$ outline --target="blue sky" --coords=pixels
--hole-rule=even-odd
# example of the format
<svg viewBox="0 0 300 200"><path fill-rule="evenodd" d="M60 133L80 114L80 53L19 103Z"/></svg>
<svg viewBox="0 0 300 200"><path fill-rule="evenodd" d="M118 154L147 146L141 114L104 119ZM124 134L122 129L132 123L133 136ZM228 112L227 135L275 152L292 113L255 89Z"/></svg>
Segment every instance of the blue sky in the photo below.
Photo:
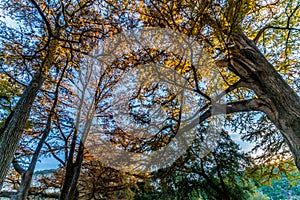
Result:
<svg viewBox="0 0 300 200"><path fill-rule="evenodd" d="M59 164L60 164L55 158L51 157L47 158L43 158L39 160L41 161L37 163L35 170L36 171L50 169L54 169L58 168ZM231 138L238 144L239 144L241 149L246 152L250 150L253 146L253 144L241 140L240 134L234 133L230 133Z"/></svg>
<svg viewBox="0 0 300 200"><path fill-rule="evenodd" d="M55 158L51 157L49 158L44 158L40 160L41 161L37 163L36 166L35 171L50 169L54 169L58 168L59 163Z"/></svg>

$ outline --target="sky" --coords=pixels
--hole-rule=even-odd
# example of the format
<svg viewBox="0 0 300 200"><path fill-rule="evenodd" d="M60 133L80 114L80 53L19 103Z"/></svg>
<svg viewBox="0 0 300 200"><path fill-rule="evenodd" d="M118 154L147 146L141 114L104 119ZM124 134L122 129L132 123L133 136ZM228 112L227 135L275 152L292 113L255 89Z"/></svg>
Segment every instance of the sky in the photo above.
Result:
<svg viewBox="0 0 300 200"><path fill-rule="evenodd" d="M54 169L58 167L60 163L54 158L53 157L50 157L46 158L41 158L39 162L37 164L35 170L36 171L50 169ZM230 133L231 138L238 144L239 144L241 149L245 151L249 151L253 145L252 145L248 142L242 141L240 137L240 134L232 133ZM0 20L6 21L6 22L12 26L16 26L16 22L5 16L2 10L0 8ZM1 114L1 109L0 112Z"/></svg>
<svg viewBox="0 0 300 200"><path fill-rule="evenodd" d="M49 158L42 158L36 165L35 171L45 170L50 169L57 169L59 164L59 163L55 158L51 157Z"/></svg>
<svg viewBox="0 0 300 200"><path fill-rule="evenodd" d="M54 158L52 157L48 157L50 158L43 158L38 162L36 166L35 171L38 171L50 169L57 169L60 163ZM253 146L254 145L248 142L243 141L242 142L241 135L237 133L230 133L231 138L240 146L241 150L246 152L250 150Z"/></svg>

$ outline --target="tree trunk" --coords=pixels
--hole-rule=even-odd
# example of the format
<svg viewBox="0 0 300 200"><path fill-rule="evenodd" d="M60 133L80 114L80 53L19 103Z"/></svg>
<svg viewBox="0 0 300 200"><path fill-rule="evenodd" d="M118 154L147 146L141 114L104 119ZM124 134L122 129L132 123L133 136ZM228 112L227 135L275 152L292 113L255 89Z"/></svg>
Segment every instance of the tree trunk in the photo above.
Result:
<svg viewBox="0 0 300 200"><path fill-rule="evenodd" d="M12 199L15 200L26 200L27 198L30 187L31 182L33 174L33 170L29 170L25 171L22 175L22 180L17 193L16 194Z"/></svg>
<svg viewBox="0 0 300 200"><path fill-rule="evenodd" d="M1 189L5 178L17 148L24 129L26 123L29 117L30 111L36 96L43 84L46 79L46 74L53 64L55 57L58 41L52 40L50 43L48 52L40 69L35 75L27 87L24 91L15 108L14 112L5 129L2 134L2 139L0 143L0 167L1 165L0 172L0 191Z"/></svg>
<svg viewBox="0 0 300 200"><path fill-rule="evenodd" d="M75 153L75 149L77 137L77 131L75 131L74 135L73 135L71 147L67 163L65 177L59 200L77 200L78 198L78 191L77 187L79 178L81 172L81 168L84 156L84 144L89 130L91 125L91 121L90 119L86 122L84 132L82 135L75 162L73 162L73 160Z"/></svg>
<svg viewBox="0 0 300 200"><path fill-rule="evenodd" d="M82 142L81 141L79 148L76 159L75 163L71 162L67 162L66 173L63 186L61 192L61 194L59 200L74 200L78 199L78 191L77 186L81 170L81 167L83 159L84 153L84 147Z"/></svg>
<svg viewBox="0 0 300 200"><path fill-rule="evenodd" d="M258 97L264 99L264 103L262 110L281 132L294 157L295 163L298 169L300 170L300 98L294 90L286 83L282 77L268 61L256 46L254 42L249 39L243 34L236 34L234 40L235 38L236 47L231 52L229 68L247 82L250 89L254 91Z"/></svg>
<svg viewBox="0 0 300 200"><path fill-rule="evenodd" d="M20 185L17 193L14 200L24 200L27 198L31 183L35 167L38 160L39 154L42 148L43 144L47 137L50 131L50 122L48 119L49 126L47 123L47 126L45 130L43 132L42 138L41 138L35 151L32 159L28 168L22 175L21 183Z"/></svg>
<svg viewBox="0 0 300 200"><path fill-rule="evenodd" d="M22 173L22 178L20 186L17 193L15 197L15 200L24 200L27 198L31 183L32 178L36 164L38 160L39 155L42 149L43 145L47 138L50 132L51 128L52 116L53 116L58 102L59 88L63 79L64 74L67 68L68 67L65 67L62 72L62 74L56 85L55 94L55 98L48 117L46 124L46 126L42 132L42 136L39 141L32 158L29 166L27 170Z"/></svg>
<svg viewBox="0 0 300 200"><path fill-rule="evenodd" d="M2 140L0 144L0 167L1 165L0 172L0 189L2 188L4 179L5 179L7 173L14 156L16 150L18 146L21 136L29 115L31 107L38 92L44 83L45 79L41 72L37 72L30 83L23 93L21 97L16 106L14 113L5 130L4 129Z"/></svg>
<svg viewBox="0 0 300 200"><path fill-rule="evenodd" d="M86 139L91 127L92 122L94 115L94 100L92 104L88 106L88 114L83 114L82 112L83 106L87 106L89 104L85 104L85 95L87 95L87 89L90 85L90 76L88 75L84 85L82 89L81 99L80 99L76 122L74 135L73 136L69 154L67 159L65 179L62 187L61 194L59 200L73 200L78 199L78 191L77 187L80 174L81 170L81 166L83 161L84 155L84 146ZM80 123L84 123L84 127L81 133L79 148L78 149L75 162L74 161L76 142L78 139L78 128ZM85 122L81 122L81 118L83 115L85 118ZM89 71L88 73L93 73L93 71Z"/></svg>
<svg viewBox="0 0 300 200"><path fill-rule="evenodd" d="M77 131L75 132L73 137L72 139L72 143L66 169L66 173L63 186L61 192L61 194L59 200L77 200L78 198L78 191L77 187L79 178L81 172L81 168L84 156L84 145L91 126L92 120L94 118L88 118L85 124L84 130L80 139L81 139L76 158L75 162L73 164L73 160L75 151L75 145L77 137ZM91 110L94 107L90 107Z"/></svg>

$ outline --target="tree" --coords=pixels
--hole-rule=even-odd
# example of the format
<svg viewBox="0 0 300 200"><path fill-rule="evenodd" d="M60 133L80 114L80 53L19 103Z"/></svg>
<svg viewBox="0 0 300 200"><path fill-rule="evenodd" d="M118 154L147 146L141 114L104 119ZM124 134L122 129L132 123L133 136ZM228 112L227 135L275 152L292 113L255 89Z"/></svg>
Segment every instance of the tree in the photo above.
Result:
<svg viewBox="0 0 300 200"><path fill-rule="evenodd" d="M0 146L0 152L1 156L0 161L1 168L0 173L0 183L1 187L10 164L11 163L30 112L31 108L36 96L51 73L53 69L59 70L67 63L77 69L77 63L82 55L88 52L95 40L99 39L111 33L112 29L109 28L108 23L109 13L105 16L98 12L102 5L97 1L75 2L71 1L53 2L48 2L32 0L28 2L22 1L2 1L1 6L2 10L10 14L10 18L21 23L18 28L9 26L6 22L1 22L1 42L3 46L1 49L1 58L4 59L3 64L8 70L12 67L19 69L28 77L29 85L25 84L25 88L18 102L10 119L5 122L7 125L3 131ZM21 73L18 77L12 77L16 79L22 77ZM25 66L26 70L22 70Z"/></svg>
<svg viewBox="0 0 300 200"><path fill-rule="evenodd" d="M41 137L32 156L31 162L26 170L21 167L17 162L16 160L13 160L13 164L15 168L20 174L22 178L18 191L15 197L13 197L17 200L18 199L26 199L27 196L30 188L30 185L34 171L37 162L44 143L46 140L51 130L52 118L55 113L56 107L59 102L59 91L62 84L63 76L64 78L65 74L67 68L66 66L63 70L62 68L62 73L58 78L58 79L55 90L54 91L54 96L53 105L51 106L49 114L47 119L45 128L41 131Z"/></svg>
<svg viewBox="0 0 300 200"><path fill-rule="evenodd" d="M133 189L136 188L136 183L138 178L124 172L116 170L112 168L103 166L103 164L93 158L86 158L91 155L86 154L85 158L86 157L82 167L82 174L80 178L78 187L79 193L79 198L82 199L133 199L134 194Z"/></svg>
<svg viewBox="0 0 300 200"><path fill-rule="evenodd" d="M218 72L222 78L219 83L225 89L220 95L214 96L208 85L203 86L206 71L197 70L197 64L182 55L164 49L134 48L115 58L107 69L120 71L105 78L113 82L109 87L109 98L102 104L98 101L102 94L101 76L90 89L94 95L90 105L98 120L103 123L98 131L105 133L106 139L114 145L127 151L137 153L143 152L150 153L162 148L172 141L180 133L179 129L185 121L182 117L190 110L194 111L197 121L196 125L202 124L214 116L225 112L212 107L221 107L226 108L227 117L233 121L228 126L238 129L237 122L249 119L249 123L245 129L255 126L254 121L258 118L259 123L265 123L261 130L244 134L243 138L256 144L255 149L262 147L270 151L262 160L270 162L280 153L289 156L285 149L286 144L294 158L296 166L300 169L300 131L299 63L296 49L299 45L299 19L300 5L295 1L279 0L275 2L257 2L253 0L207 0L191 1L187 0L137 1L125 1L121 4L117 1L75 1L71 0L47 2L35 0L26 1L12 1L2 0L1 5L4 14L8 13L14 23L1 22L0 41L1 70L7 79L14 81L23 91L20 97L14 96L13 105L6 113L0 129L0 177L0 186L2 184L27 122L37 96L48 87L51 79L66 67L70 70L68 74L77 75L75 71L85 65L84 55L88 54L98 41L127 29L135 28L156 27L165 30L172 30L188 37L206 50L215 63L214 70ZM137 67L152 62L161 64L183 78L188 84L189 97L197 97L198 102L195 107L190 106L184 108L179 95L164 87L159 78L144 82L126 93L132 93L130 101L126 102L115 92L125 88L117 84L120 77L130 76L130 72L137 72ZM60 129L65 143L66 157L65 164L66 172L60 199L75 199L85 150L85 134L79 135L78 121L65 129ZM166 119L156 119L162 127L150 137L144 138L131 133L127 121L115 123L120 111L111 107L115 101L126 103L125 107L129 110L128 118L134 125L135 130L151 130L151 114L157 106L163 109ZM230 199L228 189L221 175L224 169L231 166L214 167L206 169L214 171L220 180L206 181L211 186L205 191L214 197L214 190L225 195L225 199ZM54 122L58 117L50 112L47 125L38 128L46 131L36 150L35 161L48 134L51 123L58 127L62 121ZM83 130L90 130L92 119L87 119ZM0 102L6 102L9 98L0 91ZM220 160L212 154L211 163L227 162ZM166 70L162 73L163 78L169 79L170 71ZM49 151L56 148L46 142ZM227 97L225 103L218 102L223 97ZM63 80L74 82L78 77ZM204 177L206 172L199 171ZM156 38L144 38L150 41ZM111 55L117 49L112 48ZM222 143L222 147L226 149L226 144ZM70 93L70 98L76 97ZM132 161L138 160L133 156ZM126 48L120 44L119 48ZM66 130L71 129L71 133Z"/></svg>
<svg viewBox="0 0 300 200"><path fill-rule="evenodd" d="M207 199L249 199L254 192L251 181L244 173L245 167L251 163L250 159L243 153L230 137L227 132L223 131L218 141L215 149L209 154L201 158L201 149L199 148L205 137L205 129L199 129L198 135L196 140L187 151L187 152L168 168L161 169L153 173L152 184L156 191L145 191L141 194L137 193L137 199L142 199L152 193L158 195L160 199L194 199L198 198Z"/></svg>
<svg viewBox="0 0 300 200"><path fill-rule="evenodd" d="M299 22L298 18L300 5L295 1L259 2L248 0L230 0L226 1L143 1L143 7L135 7L139 14L141 22L146 26L167 27L185 34L204 44L215 59L221 73L228 85L227 93L240 89L245 88L255 93L251 99L234 99L234 102L227 102L227 113L258 111L265 113L271 121L280 131L293 155L296 165L300 170L300 150L299 146L300 138L299 130L300 120L299 116L300 106L300 99L295 86L295 83L299 75L298 64L296 57L296 49L293 48L292 42L298 46L297 39L299 28ZM276 51L267 50L273 48L282 47ZM263 23L258 22L261 18L265 18ZM230 73L235 75L234 79ZM290 85L287 82L294 83ZM269 40L270 36L273 40Z"/></svg>
<svg viewBox="0 0 300 200"><path fill-rule="evenodd" d="M8 76L4 73L0 72L1 79L0 84L0 109L1 107L0 122L1 127L0 130L0 142L1 140L3 135L2 133L7 125L7 123L5 123L5 119L7 118L11 118L12 116L12 111L13 109L14 99L19 96L18 95L20 91L20 89L18 85L14 84L14 81Z"/></svg>

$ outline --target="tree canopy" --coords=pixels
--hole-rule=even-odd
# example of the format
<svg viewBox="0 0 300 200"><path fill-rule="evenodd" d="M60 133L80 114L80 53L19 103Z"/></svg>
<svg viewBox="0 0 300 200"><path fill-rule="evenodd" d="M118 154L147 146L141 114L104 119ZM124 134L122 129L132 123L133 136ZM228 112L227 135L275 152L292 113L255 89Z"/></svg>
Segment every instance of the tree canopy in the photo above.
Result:
<svg viewBox="0 0 300 200"><path fill-rule="evenodd" d="M0 0L0 184L0 188L13 184L17 191L11 195L16 199L23 199L47 188L58 188L60 192L55 197L61 199L238 199L254 199L258 194L255 188L261 184L271 184L273 179L284 177L292 185L298 184L300 165L300 75L298 50L300 46L300 5L298 1L276 0L257 1L253 0L152 0L128 1L104 0L56 0L52 1L36 0ZM43 162L48 157L54 157L61 165L52 175L40 177L40 186L32 186L35 167L39 159ZM250 149L241 148L232 136L237 134L241 140L251 143Z"/></svg>

